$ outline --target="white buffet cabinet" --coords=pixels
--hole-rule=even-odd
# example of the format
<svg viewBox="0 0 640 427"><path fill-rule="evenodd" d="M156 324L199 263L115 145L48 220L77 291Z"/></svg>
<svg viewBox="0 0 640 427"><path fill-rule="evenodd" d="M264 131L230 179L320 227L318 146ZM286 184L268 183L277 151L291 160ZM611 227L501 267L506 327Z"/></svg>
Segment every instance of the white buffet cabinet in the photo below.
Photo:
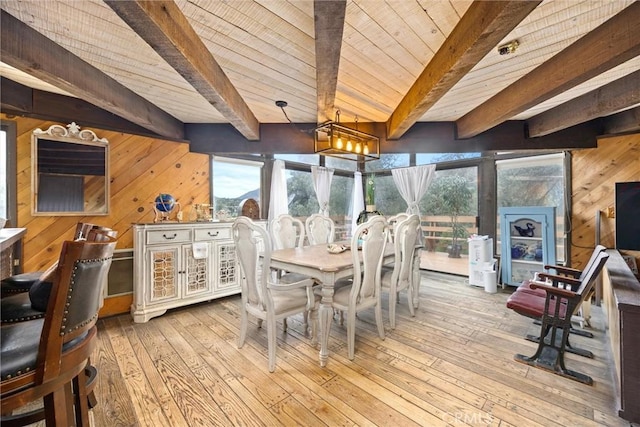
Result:
<svg viewBox="0 0 640 427"><path fill-rule="evenodd" d="M135 224L133 228L134 232L134 294L131 312L134 322L141 323L163 314L169 309L240 293L240 270L231 233L232 222L195 222L193 223L169 223Z"/></svg>

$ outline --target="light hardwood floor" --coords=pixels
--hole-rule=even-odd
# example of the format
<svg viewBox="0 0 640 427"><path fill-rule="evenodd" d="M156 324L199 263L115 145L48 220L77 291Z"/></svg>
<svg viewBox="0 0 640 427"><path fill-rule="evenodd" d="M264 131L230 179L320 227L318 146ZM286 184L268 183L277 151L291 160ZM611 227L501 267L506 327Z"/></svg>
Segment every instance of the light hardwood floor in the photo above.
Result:
<svg viewBox="0 0 640 427"><path fill-rule="evenodd" d="M594 321L595 338L572 337L574 345L594 351L594 360L568 354L567 366L595 377L591 387L513 361L513 353L533 354L535 345L523 339L524 333L534 333L540 328L505 307L509 289L491 294L464 284L464 278L423 271L417 317L410 318L402 295L396 330L388 330L384 342L377 335L372 311L360 314L356 331L356 359L348 361L345 328L333 322L330 340L330 357L326 369L318 366L318 352L302 332L301 317L289 319L289 333L278 332L277 369L272 375L267 371L266 331L257 328L253 319L245 346L241 350L236 347L239 322L239 296L172 311L145 324L133 324L128 314L99 320L99 347L93 359L100 372L96 391L100 404L91 411L93 426L275 426L282 425L321 426L354 426L468 425L517 426L557 425L567 426L630 425L617 416L613 397L612 366L601 322ZM387 298L384 311L387 326ZM596 306L593 317L601 314Z"/></svg>

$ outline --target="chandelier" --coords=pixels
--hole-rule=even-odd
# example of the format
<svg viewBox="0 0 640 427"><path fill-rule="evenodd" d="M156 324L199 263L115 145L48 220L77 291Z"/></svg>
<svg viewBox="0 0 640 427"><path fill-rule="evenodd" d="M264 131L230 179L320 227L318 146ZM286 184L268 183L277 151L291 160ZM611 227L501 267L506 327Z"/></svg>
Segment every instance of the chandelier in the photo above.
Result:
<svg viewBox="0 0 640 427"><path fill-rule="evenodd" d="M357 130L358 120L356 115L355 122L355 129L348 128L340 124L340 110L337 110L335 121L330 121L323 123L316 127L314 141L314 151L318 154L356 161L360 160L365 161L380 159L380 145L378 137Z"/></svg>

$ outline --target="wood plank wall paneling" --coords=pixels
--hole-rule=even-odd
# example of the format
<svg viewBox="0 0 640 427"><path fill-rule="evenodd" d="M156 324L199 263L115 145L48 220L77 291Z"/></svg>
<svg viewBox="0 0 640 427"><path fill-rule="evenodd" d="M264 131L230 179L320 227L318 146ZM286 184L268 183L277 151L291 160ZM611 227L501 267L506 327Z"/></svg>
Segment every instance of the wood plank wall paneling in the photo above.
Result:
<svg viewBox="0 0 640 427"><path fill-rule="evenodd" d="M640 181L640 133L630 135L598 139L598 147L594 149L577 150L572 152L572 233L571 261L574 268L582 268L588 260L595 244L596 224L596 211L601 210L600 238L602 244L610 248L615 247L615 219L606 217L605 213L608 207L613 207L615 203L615 182ZM640 251L624 251L623 253L635 256L638 263L640 263Z"/></svg>
<svg viewBox="0 0 640 427"><path fill-rule="evenodd" d="M185 217L193 203L209 203L210 192L209 177L209 155L189 152L189 144L168 141L91 128L98 136L107 138L110 146L110 214L105 216L78 216L64 217L31 215L31 132L36 128L46 129L53 124L69 124L22 117L10 118L3 114L2 119L17 122L17 178L18 226L27 228L24 250L24 271L35 271L44 269L58 258L61 242L72 237L77 221L90 222L110 227L118 231L118 249L133 248L132 223L152 222L154 218L152 202L159 193L171 193L180 203Z"/></svg>

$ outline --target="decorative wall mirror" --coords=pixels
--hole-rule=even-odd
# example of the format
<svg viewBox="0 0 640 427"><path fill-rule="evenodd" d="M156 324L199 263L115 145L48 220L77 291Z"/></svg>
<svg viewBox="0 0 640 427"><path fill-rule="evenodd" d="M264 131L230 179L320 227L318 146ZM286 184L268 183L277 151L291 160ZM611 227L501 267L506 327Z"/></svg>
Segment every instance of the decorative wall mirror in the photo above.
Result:
<svg viewBox="0 0 640 427"><path fill-rule="evenodd" d="M109 211L109 199L108 142L105 138L98 138L94 132L87 129L81 130L77 124L71 123L65 127L53 124L48 130L35 129L32 134L32 214L38 216L107 215Z"/></svg>

